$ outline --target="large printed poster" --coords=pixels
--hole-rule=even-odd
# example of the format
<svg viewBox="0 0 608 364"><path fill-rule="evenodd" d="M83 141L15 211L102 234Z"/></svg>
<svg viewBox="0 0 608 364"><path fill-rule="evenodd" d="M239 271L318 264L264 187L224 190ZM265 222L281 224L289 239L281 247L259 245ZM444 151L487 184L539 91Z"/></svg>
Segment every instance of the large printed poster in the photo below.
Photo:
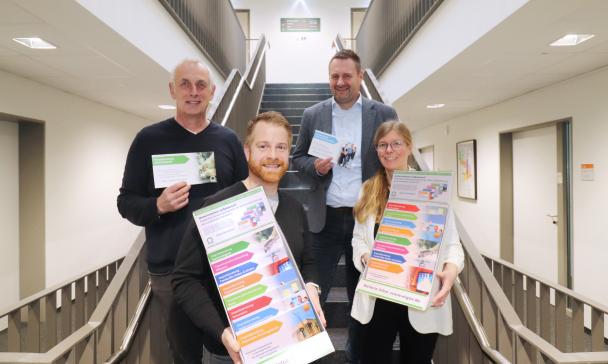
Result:
<svg viewBox="0 0 608 364"><path fill-rule="evenodd" d="M304 283L284 237L275 219L263 189L259 187L194 212L194 218L205 247L212 272L231 326L241 347L241 356L244 363L309 363L334 351L333 346L314 309L305 289Z"/></svg>
<svg viewBox="0 0 608 364"><path fill-rule="evenodd" d="M405 305L421 310L428 308L443 237L446 227L453 178L451 172L422 172L394 171L391 190L370 255L370 259L363 276L358 285L357 290L379 298Z"/></svg>

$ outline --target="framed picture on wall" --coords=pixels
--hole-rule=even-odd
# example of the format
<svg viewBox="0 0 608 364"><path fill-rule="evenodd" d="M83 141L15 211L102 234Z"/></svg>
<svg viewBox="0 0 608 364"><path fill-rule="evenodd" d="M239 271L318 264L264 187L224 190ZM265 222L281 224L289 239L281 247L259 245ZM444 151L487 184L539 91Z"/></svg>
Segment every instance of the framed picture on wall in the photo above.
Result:
<svg viewBox="0 0 608 364"><path fill-rule="evenodd" d="M459 197L476 200L477 196L476 175L476 140L471 140L463 141L456 144L457 158L457 191Z"/></svg>

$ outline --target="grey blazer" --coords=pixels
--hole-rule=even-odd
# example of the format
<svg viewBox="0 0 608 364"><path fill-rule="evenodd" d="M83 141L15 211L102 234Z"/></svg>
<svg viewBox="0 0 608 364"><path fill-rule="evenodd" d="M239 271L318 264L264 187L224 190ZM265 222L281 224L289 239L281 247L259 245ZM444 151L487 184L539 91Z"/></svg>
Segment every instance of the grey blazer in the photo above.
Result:
<svg viewBox="0 0 608 364"><path fill-rule="evenodd" d="M303 114L302 122L292 159L294 167L306 176L312 181L310 195L307 199L308 215L310 230L314 233L320 232L325 225L326 211L326 192L330 185L333 175L331 171L322 177L317 174L313 164L316 157L308 155L308 151L315 129L328 133L332 133L332 99L327 99L306 109ZM393 108L373 100L362 98L362 138L361 142L362 178L363 182L375 174L380 165L373 144L373 137L377 128L382 122L390 120L398 120L397 114Z"/></svg>

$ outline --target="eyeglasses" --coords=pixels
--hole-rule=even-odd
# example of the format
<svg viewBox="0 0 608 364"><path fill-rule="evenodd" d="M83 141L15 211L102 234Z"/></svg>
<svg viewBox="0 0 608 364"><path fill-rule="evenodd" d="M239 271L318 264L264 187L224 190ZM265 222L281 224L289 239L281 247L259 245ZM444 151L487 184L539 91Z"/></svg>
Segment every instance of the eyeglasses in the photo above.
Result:
<svg viewBox="0 0 608 364"><path fill-rule="evenodd" d="M398 151L402 149L405 143L401 140L397 140L390 143L378 143L375 147L377 151L385 152L389 146L390 146L393 151Z"/></svg>

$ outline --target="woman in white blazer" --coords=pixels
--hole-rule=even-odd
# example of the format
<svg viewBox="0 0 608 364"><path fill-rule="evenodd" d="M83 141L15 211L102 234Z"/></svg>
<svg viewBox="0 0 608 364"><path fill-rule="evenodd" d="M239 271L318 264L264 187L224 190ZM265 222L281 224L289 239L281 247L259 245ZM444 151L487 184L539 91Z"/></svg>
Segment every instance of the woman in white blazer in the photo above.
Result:
<svg viewBox="0 0 608 364"><path fill-rule="evenodd" d="M362 343L362 364L391 362L393 343L398 333L400 337L401 353L400 363L430 363L438 334L447 335L452 334L452 319L450 295L449 293L454 281L464 265L464 255L455 226L453 215L450 211L446 225L439 262L442 271L438 272L431 294L431 306L424 312L391 302L373 297L361 292L356 293L353 302L351 316L364 325ZM411 152L412 140L410 132L403 122L389 121L379 126L374 137L374 143L382 166L377 173L362 185L359 199L354 208L355 224L352 243L353 247L353 261L356 268L362 273L368 261L378 225L388 198L393 171L408 169L407 161Z"/></svg>

